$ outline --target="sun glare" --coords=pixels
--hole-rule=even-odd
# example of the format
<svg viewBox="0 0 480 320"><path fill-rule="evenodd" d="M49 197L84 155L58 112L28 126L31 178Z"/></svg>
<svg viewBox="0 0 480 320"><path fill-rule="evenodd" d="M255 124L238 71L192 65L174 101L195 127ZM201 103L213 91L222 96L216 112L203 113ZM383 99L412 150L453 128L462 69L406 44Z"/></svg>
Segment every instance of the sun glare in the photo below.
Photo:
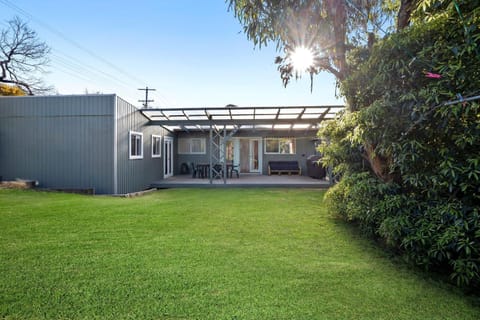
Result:
<svg viewBox="0 0 480 320"><path fill-rule="evenodd" d="M294 67L297 72L303 72L313 65L314 60L314 56L313 53L310 49L303 47L296 47L291 56L292 63Z"/></svg>

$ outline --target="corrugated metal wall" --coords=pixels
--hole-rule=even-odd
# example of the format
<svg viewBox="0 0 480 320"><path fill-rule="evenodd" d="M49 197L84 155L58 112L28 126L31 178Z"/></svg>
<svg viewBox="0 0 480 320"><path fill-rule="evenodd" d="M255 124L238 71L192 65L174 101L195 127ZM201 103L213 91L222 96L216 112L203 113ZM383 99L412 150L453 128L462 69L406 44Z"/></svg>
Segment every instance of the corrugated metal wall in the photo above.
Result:
<svg viewBox="0 0 480 320"><path fill-rule="evenodd" d="M121 194L133 192L146 189L153 181L157 181L163 179L163 163L164 159L163 138L168 132L159 126L152 126L148 125L148 119L144 116L132 105L117 97L117 179L117 193ZM139 132L143 133L143 159L129 159L129 131ZM151 149L151 143L152 135L162 135L162 156L159 158L152 158Z"/></svg>
<svg viewBox="0 0 480 320"><path fill-rule="evenodd" d="M115 99L115 95L80 95L82 96L6 97L0 97L0 175L6 180L18 178L38 180L41 187L52 188L70 188L74 189L95 188L96 193L114 193L113 159L114 125L113 117Z"/></svg>

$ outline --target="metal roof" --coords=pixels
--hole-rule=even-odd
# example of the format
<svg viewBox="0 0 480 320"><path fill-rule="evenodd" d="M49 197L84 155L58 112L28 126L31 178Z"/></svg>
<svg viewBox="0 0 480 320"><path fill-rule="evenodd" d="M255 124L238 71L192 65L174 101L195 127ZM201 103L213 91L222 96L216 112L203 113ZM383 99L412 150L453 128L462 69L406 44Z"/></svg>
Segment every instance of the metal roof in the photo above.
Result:
<svg viewBox="0 0 480 320"><path fill-rule="evenodd" d="M225 107L201 108L145 108L140 110L150 121L150 125L160 125L171 131L199 131L209 130L210 126L224 127L228 130L232 129L279 130L294 130L298 129L305 130L314 130L318 129L318 124L324 120L333 119L339 111L343 110L344 106L337 105L323 106L287 106L265 107L241 107L229 105Z"/></svg>

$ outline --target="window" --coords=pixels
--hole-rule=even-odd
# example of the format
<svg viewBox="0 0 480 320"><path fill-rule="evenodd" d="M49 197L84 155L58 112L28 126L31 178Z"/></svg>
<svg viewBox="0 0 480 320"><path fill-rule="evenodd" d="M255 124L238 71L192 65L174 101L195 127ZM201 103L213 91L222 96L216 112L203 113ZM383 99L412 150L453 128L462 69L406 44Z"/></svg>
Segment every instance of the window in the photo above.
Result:
<svg viewBox="0 0 480 320"><path fill-rule="evenodd" d="M178 153L181 154L205 154L206 152L206 142L205 138L179 138L178 141Z"/></svg>
<svg viewBox="0 0 480 320"><path fill-rule="evenodd" d="M276 154L295 154L296 152L296 142L294 138L266 138L265 141L265 153Z"/></svg>
<svg viewBox="0 0 480 320"><path fill-rule="evenodd" d="M132 159L142 159L143 157L143 134L138 132L130 131L129 136L129 158Z"/></svg>
<svg viewBox="0 0 480 320"><path fill-rule="evenodd" d="M161 157L161 136L157 135L152 135L152 155L151 153L152 158L157 158Z"/></svg>

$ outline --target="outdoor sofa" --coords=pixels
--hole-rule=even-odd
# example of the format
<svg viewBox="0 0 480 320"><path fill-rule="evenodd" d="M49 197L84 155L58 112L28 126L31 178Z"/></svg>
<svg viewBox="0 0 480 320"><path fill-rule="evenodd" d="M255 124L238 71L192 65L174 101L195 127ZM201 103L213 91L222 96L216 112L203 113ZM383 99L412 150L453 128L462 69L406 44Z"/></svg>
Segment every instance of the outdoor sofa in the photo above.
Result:
<svg viewBox="0 0 480 320"><path fill-rule="evenodd" d="M274 174L276 173L280 175L283 173L288 173L289 175L294 174L302 175L301 174L301 168L299 165L298 161L269 161L268 164L268 175Z"/></svg>

